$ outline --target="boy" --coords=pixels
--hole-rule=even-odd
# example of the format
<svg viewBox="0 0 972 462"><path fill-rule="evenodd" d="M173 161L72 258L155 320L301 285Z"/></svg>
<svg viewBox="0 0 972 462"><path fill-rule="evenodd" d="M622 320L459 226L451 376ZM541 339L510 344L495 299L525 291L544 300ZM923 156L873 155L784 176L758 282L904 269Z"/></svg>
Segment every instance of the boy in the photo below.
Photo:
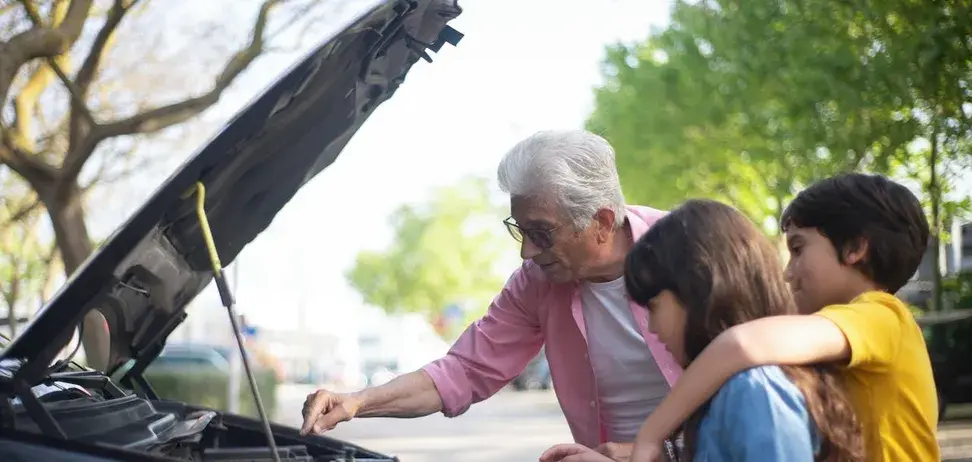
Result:
<svg viewBox="0 0 972 462"><path fill-rule="evenodd" d="M709 399L732 375L752 367L773 364L802 365L826 362L841 364L846 389L863 428L868 461L940 461L936 432L938 415L936 391L927 349L921 331L905 304L893 296L916 271L927 246L930 230L918 199L904 187L879 175L845 174L816 183L800 193L782 214L781 224L791 256L785 274L802 315L765 318L731 328L716 338L684 373L668 395L646 421L638 435L632 461L656 461L660 442L678 428L691 412Z"/></svg>

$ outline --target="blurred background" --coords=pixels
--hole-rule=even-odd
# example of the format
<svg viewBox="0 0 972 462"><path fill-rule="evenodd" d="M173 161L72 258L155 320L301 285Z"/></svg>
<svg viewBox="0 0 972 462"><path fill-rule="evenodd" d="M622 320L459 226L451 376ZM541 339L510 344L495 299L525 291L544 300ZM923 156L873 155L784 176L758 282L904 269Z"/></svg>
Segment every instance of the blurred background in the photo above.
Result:
<svg viewBox="0 0 972 462"><path fill-rule="evenodd" d="M467 324L479 317L519 261L517 247L501 224L509 209L493 178L499 159L514 143L540 129L584 127L606 137L614 146L628 202L668 209L691 197L711 197L735 204L779 242L777 217L796 191L818 178L850 170L884 173L906 183L924 202L935 237L922 266L902 293L924 326L946 412L941 434L946 457L972 456L972 321L972 230L972 5L958 1L730 1L604 0L597 2L470 0L453 26L466 35L457 48L444 47L432 64L418 63L394 98L377 110L334 164L309 183L229 268L252 361L258 365L261 388L276 420L298 426L304 396L319 387L348 390L382 383L440 357ZM375 2L323 0L141 0L109 36L99 33L122 1L97 0L73 49L54 60L37 60L17 75L0 74L0 102L7 141L43 165L70 166L65 175L28 180L8 167L12 150L0 158L0 332L14 337L86 257L173 171L288 67ZM380 418L339 426L334 435L412 461L534 459L549 445L572 439L549 387L549 372L541 355L503 392L455 421L432 415L409 424ZM161 395L254 415L226 314L213 285L189 307L189 315L149 374ZM60 22L69 0L0 1L0 41L34 25ZM125 122L94 145L78 145L68 128L86 117ZM53 186L70 192L60 200L41 200L39 193ZM262 8L273 3L266 25L255 20Z"/></svg>

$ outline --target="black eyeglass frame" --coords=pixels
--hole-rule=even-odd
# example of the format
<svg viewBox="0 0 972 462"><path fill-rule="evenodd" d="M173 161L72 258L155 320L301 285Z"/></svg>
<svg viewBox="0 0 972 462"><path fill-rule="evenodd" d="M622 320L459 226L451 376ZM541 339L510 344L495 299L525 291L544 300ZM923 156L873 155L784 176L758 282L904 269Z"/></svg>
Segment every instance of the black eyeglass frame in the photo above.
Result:
<svg viewBox="0 0 972 462"><path fill-rule="evenodd" d="M521 226L514 222L512 216L502 220L511 236L517 241L522 243L525 236L525 238L542 250L546 250L552 248L554 244L553 234L570 223L563 223L552 228L547 229L535 228L526 228Z"/></svg>

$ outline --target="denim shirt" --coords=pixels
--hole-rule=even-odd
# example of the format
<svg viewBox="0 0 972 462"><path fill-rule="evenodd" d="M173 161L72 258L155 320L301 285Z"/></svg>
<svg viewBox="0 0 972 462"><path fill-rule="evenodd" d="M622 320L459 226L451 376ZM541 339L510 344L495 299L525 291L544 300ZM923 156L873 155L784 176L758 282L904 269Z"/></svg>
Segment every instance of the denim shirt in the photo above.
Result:
<svg viewBox="0 0 972 462"><path fill-rule="evenodd" d="M712 400L708 411L700 423L693 460L697 462L759 461L813 462L815 453L819 445L816 427L809 414L803 395L778 366L761 366L738 373L725 383Z"/></svg>

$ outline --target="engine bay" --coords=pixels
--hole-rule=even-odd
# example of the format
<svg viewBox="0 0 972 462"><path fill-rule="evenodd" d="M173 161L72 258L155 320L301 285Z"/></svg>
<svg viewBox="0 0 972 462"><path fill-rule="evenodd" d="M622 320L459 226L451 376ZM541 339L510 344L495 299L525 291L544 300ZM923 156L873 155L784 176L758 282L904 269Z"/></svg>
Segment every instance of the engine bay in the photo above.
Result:
<svg viewBox="0 0 972 462"><path fill-rule="evenodd" d="M107 446L123 450L139 460L138 455L194 462L259 462L275 460L259 420L197 407L175 401L147 399L117 387L110 379L92 370L58 374L62 380L56 380L34 387L33 392L44 411L57 423L67 440L80 445ZM296 429L272 424L279 460L301 462L357 462L397 460L336 439L319 436L301 436ZM8 398L1 412L3 433L8 430L38 435L44 434L30 407L17 398ZM0 447L3 460L18 460L14 455L6 443ZM102 383L99 387L79 387L79 383Z"/></svg>

